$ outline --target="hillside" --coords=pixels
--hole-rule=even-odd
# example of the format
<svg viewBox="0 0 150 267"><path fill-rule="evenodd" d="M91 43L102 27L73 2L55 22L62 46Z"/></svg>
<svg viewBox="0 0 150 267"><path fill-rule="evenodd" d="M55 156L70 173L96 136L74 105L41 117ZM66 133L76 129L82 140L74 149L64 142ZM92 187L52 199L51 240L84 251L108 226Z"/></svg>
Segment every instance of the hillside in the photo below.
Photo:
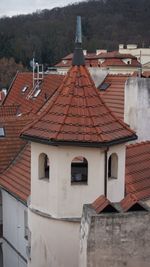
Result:
<svg viewBox="0 0 150 267"><path fill-rule="evenodd" d="M0 58L5 57L9 58L14 57L17 62L21 62L28 67L30 61L33 56L33 52L35 51L37 61L47 64L52 65L59 61L61 58L73 50L74 44L74 37L76 16L81 14L83 23L83 33L84 47L90 51L93 51L97 48L104 48L110 50L117 49L119 43L137 43L141 46L150 46L150 1L146 0L91 0L86 2L81 2L77 4L73 4L63 8L57 8L50 10L44 10L28 15L22 15L9 18L5 17L0 19Z"/></svg>

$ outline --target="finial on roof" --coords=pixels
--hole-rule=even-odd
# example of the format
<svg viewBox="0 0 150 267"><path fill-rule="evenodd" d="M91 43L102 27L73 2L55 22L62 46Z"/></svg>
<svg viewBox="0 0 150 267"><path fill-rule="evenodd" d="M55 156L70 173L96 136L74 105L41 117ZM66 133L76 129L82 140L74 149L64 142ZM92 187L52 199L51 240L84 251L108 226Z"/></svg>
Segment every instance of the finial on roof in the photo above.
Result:
<svg viewBox="0 0 150 267"><path fill-rule="evenodd" d="M82 47L82 32L81 21L81 17L79 16L77 16L77 20L76 33L75 44L75 48L73 56L72 65L75 66L75 65L79 66L81 65L85 65L85 61L83 52Z"/></svg>

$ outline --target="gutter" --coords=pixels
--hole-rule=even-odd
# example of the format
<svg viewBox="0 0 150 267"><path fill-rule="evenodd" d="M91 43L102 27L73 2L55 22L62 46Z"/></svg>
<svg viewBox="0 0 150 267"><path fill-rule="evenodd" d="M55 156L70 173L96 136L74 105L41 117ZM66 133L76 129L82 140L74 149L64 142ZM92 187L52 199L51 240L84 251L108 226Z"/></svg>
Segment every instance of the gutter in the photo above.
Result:
<svg viewBox="0 0 150 267"><path fill-rule="evenodd" d="M104 152L105 154L104 169L104 194L107 199L107 172L108 166L107 168L108 164L108 152L109 148L108 146Z"/></svg>
<svg viewBox="0 0 150 267"><path fill-rule="evenodd" d="M19 137L25 140L29 140L34 142L39 143L55 146L60 146L58 145L67 146L71 146L88 147L94 147L96 148L110 146L119 144L124 143L135 140L138 138L136 134L133 134L133 135L121 138L110 141L102 142L89 142L71 141L61 141L63 140L58 141L54 139L46 139L34 136L30 136L25 134L23 134Z"/></svg>

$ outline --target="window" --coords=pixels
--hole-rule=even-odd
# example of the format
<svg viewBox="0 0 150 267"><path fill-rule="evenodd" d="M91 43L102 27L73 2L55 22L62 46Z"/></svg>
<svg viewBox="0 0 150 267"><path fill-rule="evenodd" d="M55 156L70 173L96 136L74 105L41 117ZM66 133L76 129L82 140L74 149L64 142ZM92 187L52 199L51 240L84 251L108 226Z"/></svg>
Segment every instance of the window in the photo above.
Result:
<svg viewBox="0 0 150 267"><path fill-rule="evenodd" d="M104 82L98 86L98 88L100 91L104 91L111 85L109 83Z"/></svg>
<svg viewBox="0 0 150 267"><path fill-rule="evenodd" d="M88 161L84 158L80 156L79 157L75 157L72 161L71 166L71 183L73 184L82 183L87 184L88 178Z"/></svg>
<svg viewBox="0 0 150 267"><path fill-rule="evenodd" d="M24 87L23 85L22 92L23 93L25 93L28 88L28 86L26 84Z"/></svg>
<svg viewBox="0 0 150 267"><path fill-rule="evenodd" d="M44 153L41 153L39 156L39 179L44 179L48 180L49 179L50 165L48 156Z"/></svg>
<svg viewBox="0 0 150 267"><path fill-rule="evenodd" d="M0 127L0 137L4 137L5 135L4 128L2 127Z"/></svg>
<svg viewBox="0 0 150 267"><path fill-rule="evenodd" d="M118 177L118 157L116 153L114 153L110 155L108 162L108 178L113 179L117 179Z"/></svg>

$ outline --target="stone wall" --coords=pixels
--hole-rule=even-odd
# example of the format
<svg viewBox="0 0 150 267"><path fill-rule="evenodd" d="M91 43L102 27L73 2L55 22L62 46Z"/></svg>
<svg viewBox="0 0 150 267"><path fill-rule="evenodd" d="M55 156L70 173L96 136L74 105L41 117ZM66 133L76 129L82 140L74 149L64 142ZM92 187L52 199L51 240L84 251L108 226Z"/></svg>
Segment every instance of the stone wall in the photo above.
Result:
<svg viewBox="0 0 150 267"><path fill-rule="evenodd" d="M113 213L97 215L93 210L85 206L84 209L81 226L80 247L80 262L79 266L86 267L150 267L150 213L143 211L123 213Z"/></svg>

